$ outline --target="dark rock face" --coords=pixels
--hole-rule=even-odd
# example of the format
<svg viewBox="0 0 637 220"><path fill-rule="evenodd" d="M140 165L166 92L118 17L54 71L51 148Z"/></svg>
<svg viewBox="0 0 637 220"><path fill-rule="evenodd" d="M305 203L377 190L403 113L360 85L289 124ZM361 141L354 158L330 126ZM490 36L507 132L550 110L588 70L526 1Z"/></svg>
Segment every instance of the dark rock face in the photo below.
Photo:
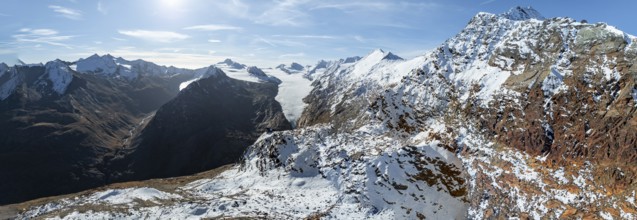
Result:
<svg viewBox="0 0 637 220"><path fill-rule="evenodd" d="M355 57L349 57L343 60L343 63L353 63L361 59L361 57L357 56L353 56Z"/></svg>
<svg viewBox="0 0 637 220"><path fill-rule="evenodd" d="M235 69L243 69L247 67L246 65L238 63L230 59L227 59L222 62L219 63L222 64L222 63L227 65Z"/></svg>
<svg viewBox="0 0 637 220"><path fill-rule="evenodd" d="M267 74L257 67L255 66L246 67L249 74L256 77L260 80L265 82L269 82L277 84L277 85L282 83L282 81L276 77L267 75Z"/></svg>
<svg viewBox="0 0 637 220"><path fill-rule="evenodd" d="M176 95L180 79L176 78L170 80L163 78L143 77L132 83L94 75L73 73L73 79L63 95L52 92L37 81L47 74L44 66L26 67L28 66L15 67L16 74L21 80L15 92L0 103L0 172L0 204L12 203L40 197L73 192L105 184L105 172L102 165L105 155L122 146L129 135L129 131L140 118L153 111Z"/></svg>
<svg viewBox="0 0 637 220"><path fill-rule="evenodd" d="M141 76L133 81L126 81L106 76L72 73L72 80L64 94L58 94L42 86L41 80L46 73L44 66L22 67L16 69L20 82L15 92L0 103L0 179L9 181L0 181L0 204L14 203L41 197L70 193L119 181L185 175L217 167L238 161L246 147L253 143L261 133L270 129L279 130L291 128L275 98L278 88L276 83L252 83L231 79L216 68L209 69L210 77L193 83L180 93L178 89L181 82L188 80L192 76L176 75L169 77ZM155 115L149 123L148 115L158 109ZM0 81L5 82L10 75L4 73Z"/></svg>
<svg viewBox="0 0 637 220"><path fill-rule="evenodd" d="M130 180L191 174L238 161L246 148L254 142L261 134L269 129L278 130L291 129L291 125L285 118L278 102L274 99L278 89L275 83L255 83L242 81L229 78L221 70L212 69L209 71L218 71L208 78L192 83L175 98L160 108L152 119L139 135L134 138L130 148L124 149L112 162L112 169L125 171L112 178L119 180Z"/></svg>
<svg viewBox="0 0 637 220"><path fill-rule="evenodd" d="M303 66L297 63L293 63L290 65L290 69L296 70L299 71L303 70L304 68Z"/></svg>

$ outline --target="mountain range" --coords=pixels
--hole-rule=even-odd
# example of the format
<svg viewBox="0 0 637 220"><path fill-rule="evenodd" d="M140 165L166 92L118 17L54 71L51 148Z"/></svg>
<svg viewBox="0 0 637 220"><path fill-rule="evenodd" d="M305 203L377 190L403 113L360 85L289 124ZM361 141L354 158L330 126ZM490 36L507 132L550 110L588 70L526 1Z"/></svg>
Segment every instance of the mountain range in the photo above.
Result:
<svg viewBox="0 0 637 220"><path fill-rule="evenodd" d="M636 191L637 117L637 38L604 23L591 24L567 18L546 18L531 7L516 7L502 14L479 13L455 36L421 56L409 59L378 49L365 56L318 62L314 67L295 64L259 69L228 60L200 70L187 70L98 55L74 62L53 61L43 65L0 66L0 105L3 110L2 130L12 132L2 136L2 150L0 177L6 180L0 187L4 204L50 195L78 192L6 206L4 211L20 218L141 218L392 219L492 219L507 218L592 219L637 218ZM163 178L116 184L81 192L77 191L115 182ZM70 190L69 184L86 184ZM34 194L33 187L45 187Z"/></svg>

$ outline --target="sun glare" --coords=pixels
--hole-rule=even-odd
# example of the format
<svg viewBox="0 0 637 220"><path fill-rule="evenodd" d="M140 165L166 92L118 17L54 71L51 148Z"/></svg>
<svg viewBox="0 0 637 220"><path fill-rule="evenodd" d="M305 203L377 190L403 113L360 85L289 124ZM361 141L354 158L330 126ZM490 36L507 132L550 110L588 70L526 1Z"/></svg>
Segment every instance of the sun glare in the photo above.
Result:
<svg viewBox="0 0 637 220"><path fill-rule="evenodd" d="M163 7L170 8L181 6L183 4L184 0L160 0Z"/></svg>

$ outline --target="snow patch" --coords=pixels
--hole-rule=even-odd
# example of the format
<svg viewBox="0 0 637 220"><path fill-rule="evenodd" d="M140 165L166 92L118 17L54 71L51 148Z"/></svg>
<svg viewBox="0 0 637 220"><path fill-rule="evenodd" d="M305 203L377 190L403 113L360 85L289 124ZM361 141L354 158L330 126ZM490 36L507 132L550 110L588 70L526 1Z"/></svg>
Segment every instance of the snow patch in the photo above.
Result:
<svg viewBox="0 0 637 220"><path fill-rule="evenodd" d="M559 184L565 184L569 183L569 181L564 175L564 167L563 169L562 167L557 170L554 171L553 176L554 178L558 180Z"/></svg>
<svg viewBox="0 0 637 220"><path fill-rule="evenodd" d="M633 88L631 93L632 99L633 97L633 101L635 104L636 107L637 105L637 89Z"/></svg>
<svg viewBox="0 0 637 220"><path fill-rule="evenodd" d="M558 71L556 67L552 67L551 69L551 73L544 79L542 83L542 87L541 87L544 93L546 98L548 99L559 92L567 89L567 88L566 84L565 86L563 80L564 76L559 72Z"/></svg>
<svg viewBox="0 0 637 220"><path fill-rule="evenodd" d="M140 188L114 189L107 190L102 192L95 193L87 199L90 201L93 201L97 203L102 203L115 204L115 205L131 203L137 200L150 201L154 201L172 199L181 198L181 196L174 194L163 192L153 188L144 187Z"/></svg>
<svg viewBox="0 0 637 220"><path fill-rule="evenodd" d="M20 77L18 75L17 70L16 68L12 68L7 74L9 74L9 80L8 80L1 85L0 86L0 100L4 100L10 96L14 92L18 85L21 81Z"/></svg>
<svg viewBox="0 0 637 220"><path fill-rule="evenodd" d="M52 89L60 95L64 94L68 86L73 79L73 75L70 71L71 69L65 64L59 60L48 62L45 66L46 70L46 74L48 74L48 78L52 83Z"/></svg>

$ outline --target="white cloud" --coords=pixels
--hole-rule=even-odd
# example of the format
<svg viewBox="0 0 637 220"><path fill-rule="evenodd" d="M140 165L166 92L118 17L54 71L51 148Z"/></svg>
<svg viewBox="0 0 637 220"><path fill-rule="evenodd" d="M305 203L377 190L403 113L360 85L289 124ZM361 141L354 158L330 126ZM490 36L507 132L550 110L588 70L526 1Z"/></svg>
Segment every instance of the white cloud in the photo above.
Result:
<svg viewBox="0 0 637 220"><path fill-rule="evenodd" d="M58 15L69 19L76 20L80 20L82 17L82 12L78 10L73 9L60 6L56 5L49 5L49 8L53 10L54 12L58 13Z"/></svg>
<svg viewBox="0 0 637 220"><path fill-rule="evenodd" d="M309 2L308 0L282 0L277 2L273 6L265 11L259 16L254 20L255 23L276 26L299 26L306 25L310 23L310 16L302 8L303 5Z"/></svg>
<svg viewBox="0 0 637 220"><path fill-rule="evenodd" d="M186 30L191 30L206 31L210 31L229 30L238 30L242 29L242 28L234 26L224 25L210 24L206 24L208 25L199 25L187 27L183 28Z"/></svg>
<svg viewBox="0 0 637 220"><path fill-rule="evenodd" d="M108 14L108 9L103 5L102 1L98 1L97 6L97 11L105 15Z"/></svg>
<svg viewBox="0 0 637 220"><path fill-rule="evenodd" d="M300 57L304 57L305 55L305 53L294 53L292 54L284 54L279 56L279 58L287 58Z"/></svg>
<svg viewBox="0 0 637 220"><path fill-rule="evenodd" d="M267 44L268 45L272 47L276 47L276 45L269 40L261 37L260 36L256 36L256 37L252 42L252 44L261 43Z"/></svg>
<svg viewBox="0 0 637 220"><path fill-rule="evenodd" d="M137 30L119 30L118 32L123 35L140 39L148 41L163 43L169 43L177 41L184 40L190 38L190 36L174 32L164 31Z"/></svg>
<svg viewBox="0 0 637 220"><path fill-rule="evenodd" d="M365 43L366 39L363 37L359 35L351 36L354 37L352 38L361 43Z"/></svg>
<svg viewBox="0 0 637 220"><path fill-rule="evenodd" d="M339 37L327 35L271 35L274 37L294 38L311 39L338 39Z"/></svg>
<svg viewBox="0 0 637 220"><path fill-rule="evenodd" d="M384 10L389 8L390 7L390 3L382 2L370 2L366 1L364 2L350 2L346 3L328 4L319 4L311 9L311 10L322 9L335 9L344 11L355 10L371 9L374 10Z"/></svg>
<svg viewBox="0 0 637 220"><path fill-rule="evenodd" d="M37 29L23 28L19 30L19 32L28 33L33 35L48 36L55 35L59 33L55 30L51 29Z"/></svg>
<svg viewBox="0 0 637 220"><path fill-rule="evenodd" d="M208 42L213 43L219 43L222 41L215 39L209 39Z"/></svg>
<svg viewBox="0 0 637 220"><path fill-rule="evenodd" d="M0 55L13 54L15 54L15 51L6 49L0 49Z"/></svg>
<svg viewBox="0 0 637 220"><path fill-rule="evenodd" d="M51 29L37 29L23 28L18 31L18 34L12 35L16 43L36 43L36 45L43 43L46 44L70 48L72 47L62 42L69 40L73 38L73 36L58 35L58 31Z"/></svg>
<svg viewBox="0 0 637 220"><path fill-rule="evenodd" d="M260 44L263 45L263 44L267 45L271 47L288 47L295 48L304 47L308 47L308 45L304 43L299 41L295 41L287 39L267 39L260 36L255 36L255 37L251 42L252 45Z"/></svg>
<svg viewBox="0 0 637 220"><path fill-rule="evenodd" d="M390 10L394 11L403 12L406 10L432 9L438 6L438 4L430 2L418 2L396 1L378 1L366 0L364 1L350 1L345 3L341 2L335 3L331 3L324 1L319 2L309 9L311 10L326 9L333 9L342 11L346 12L363 11L365 10L370 11L385 11Z"/></svg>

